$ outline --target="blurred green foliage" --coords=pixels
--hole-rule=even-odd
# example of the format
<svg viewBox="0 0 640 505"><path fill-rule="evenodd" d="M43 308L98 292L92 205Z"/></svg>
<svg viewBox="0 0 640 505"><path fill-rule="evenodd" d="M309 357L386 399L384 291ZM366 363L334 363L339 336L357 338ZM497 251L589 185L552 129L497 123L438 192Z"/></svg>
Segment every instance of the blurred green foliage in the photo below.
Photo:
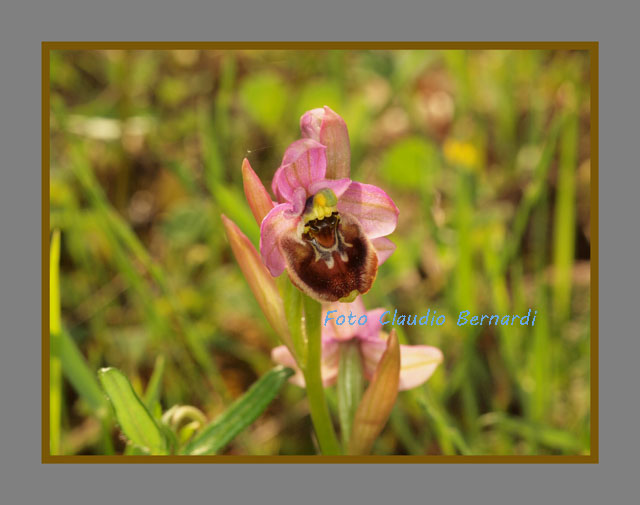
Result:
<svg viewBox="0 0 640 505"><path fill-rule="evenodd" d="M447 316L445 326L399 328L402 342L440 346L446 361L423 387L401 393L388 425L373 450L377 454L580 454L589 453L590 399L590 119L589 56L584 51L196 51L174 51L52 51L51 56L51 228L61 229L60 293L63 329L58 336L78 373L54 381L56 451L67 454L123 453L125 448L109 415L96 411L95 380L83 388L78 378L107 365L122 369L141 398L149 388L164 411L177 404L195 405L212 419L273 366L268 353L278 340L262 315L228 247L218 215L225 212L257 244L260 233L243 197L240 166L246 156L267 187L288 144L299 136L298 119L306 109L328 105L346 119L352 144L352 179L382 186L401 210L398 229L391 237L398 249L381 269L372 291L363 298L368 308L383 306L402 313L423 314L429 308ZM226 449L232 454L306 454L314 452L304 391L289 385L261 418ZM538 311L535 327L456 327L457 312L523 314L530 308ZM164 373L152 375L158 356L163 357ZM69 347L75 342L87 363ZM59 349L51 356L58 367Z"/></svg>

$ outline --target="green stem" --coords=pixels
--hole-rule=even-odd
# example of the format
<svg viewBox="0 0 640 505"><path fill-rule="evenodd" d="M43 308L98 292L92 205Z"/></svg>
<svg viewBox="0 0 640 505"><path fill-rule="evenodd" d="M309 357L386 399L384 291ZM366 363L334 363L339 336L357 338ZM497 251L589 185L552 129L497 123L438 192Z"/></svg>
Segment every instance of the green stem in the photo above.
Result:
<svg viewBox="0 0 640 505"><path fill-rule="evenodd" d="M341 343L340 348L340 352L339 369L337 383L338 409L340 423L342 444L345 449L347 448L351 434L354 415L362 397L364 387L362 359L360 353L360 349L357 341L353 341Z"/></svg>
<svg viewBox="0 0 640 505"><path fill-rule="evenodd" d="M305 324L308 344L307 363L304 372L307 394L310 407L311 417L322 453L326 455L336 455L341 453L340 445L335 432L324 393L321 374L321 354L322 350L321 335L321 304L303 294L303 300L305 312Z"/></svg>
<svg viewBox="0 0 640 505"><path fill-rule="evenodd" d="M297 363L301 370L306 369L307 355L307 348L306 335L304 329L302 293L293 285L286 274L281 276L276 280L283 300L285 314L291 339L293 349L290 349L294 355Z"/></svg>

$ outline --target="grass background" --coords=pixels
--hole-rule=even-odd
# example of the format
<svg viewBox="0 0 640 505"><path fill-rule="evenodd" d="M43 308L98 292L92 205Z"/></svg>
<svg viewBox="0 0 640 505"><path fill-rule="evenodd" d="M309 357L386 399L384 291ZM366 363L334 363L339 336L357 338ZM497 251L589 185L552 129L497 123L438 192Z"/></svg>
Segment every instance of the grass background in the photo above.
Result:
<svg viewBox="0 0 640 505"><path fill-rule="evenodd" d="M52 310L51 413L52 454L120 454L126 450L95 382L95 371L106 365L122 369L142 395L157 395L164 411L176 404L195 405L212 418L272 366L268 351L278 343L234 261L218 215L225 213L257 244L260 232L243 198L240 165L245 156L267 186L288 144L299 136L298 117L308 109L328 104L346 119L352 144L352 178L385 188L401 211L397 231L390 237L398 246L364 300L368 308L383 306L401 313L424 314L429 307L448 318L444 327L400 327L403 342L439 346L446 361L424 386L401 394L387 426L374 448L375 454L584 454L589 452L590 118L589 60L587 51L498 50L474 51L52 51L50 61L51 150L50 223L61 232L59 285L61 315ZM304 391L289 385L261 418L225 450L233 454L313 454L314 450ZM456 327L457 312L525 314L529 307L538 311L535 327Z"/></svg>

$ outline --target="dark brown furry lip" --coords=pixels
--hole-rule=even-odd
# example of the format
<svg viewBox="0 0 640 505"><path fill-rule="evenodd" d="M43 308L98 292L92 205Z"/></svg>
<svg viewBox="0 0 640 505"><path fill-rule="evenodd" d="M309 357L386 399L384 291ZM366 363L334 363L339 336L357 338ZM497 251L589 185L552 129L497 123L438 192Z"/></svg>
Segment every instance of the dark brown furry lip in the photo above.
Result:
<svg viewBox="0 0 640 505"><path fill-rule="evenodd" d="M355 292L363 294L369 291L377 274L377 255L370 241L365 235L356 219L348 215L342 214L333 216L324 221L312 222L309 231L300 237L283 237L280 242L280 246L289 267L288 271L292 282L310 297L329 302L337 301L350 296Z"/></svg>

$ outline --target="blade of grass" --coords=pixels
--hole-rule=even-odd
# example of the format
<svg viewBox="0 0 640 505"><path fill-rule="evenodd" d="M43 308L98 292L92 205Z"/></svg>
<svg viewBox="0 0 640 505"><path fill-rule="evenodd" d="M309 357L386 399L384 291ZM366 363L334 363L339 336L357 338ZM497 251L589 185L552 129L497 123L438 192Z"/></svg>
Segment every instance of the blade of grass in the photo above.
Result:
<svg viewBox="0 0 640 505"><path fill-rule="evenodd" d="M489 278L490 289L492 300L492 304L496 314L506 314L510 313L512 304L510 299L509 292L505 276L501 269L498 253L504 243L499 239L500 233L499 229L495 228L492 230L487 230L487 237L484 241L484 245L483 256L485 269ZM497 328L500 338L500 349L510 374L516 373L518 362L515 345L517 342L515 337L517 328L511 326L499 325Z"/></svg>
<svg viewBox="0 0 640 505"><path fill-rule="evenodd" d="M550 309L548 291L545 281L545 269L548 264L548 254L545 239L548 233L549 225L548 192L545 188L534 214L534 223L533 227L536 286L536 303L540 316L533 330L533 344L528 365L529 373L533 378L535 386L528 403L529 416L536 422L547 422L550 392L553 391L552 376L553 350L550 325L552 312Z"/></svg>
<svg viewBox="0 0 640 505"><path fill-rule="evenodd" d="M115 251L121 258L119 266L124 269L130 279L134 281L134 287L140 290L140 301L147 303L156 298L145 280L140 274L129 253L147 270L171 308L172 319L160 315L155 309L147 307L148 315L161 336L166 339L173 339L177 335L184 340L184 344L189 352L183 359L177 360L177 364L187 376L191 375L196 384L200 381L193 377L193 360L197 363L205 373L212 388L226 400L230 396L226 387L212 358L202 343L203 339L195 326L183 315L179 304L164 272L148 253L133 231L110 204L88 164L83 144L77 142L70 145L71 168L86 192L90 202L105 222L103 230L108 235ZM174 324L179 328L177 332L172 330Z"/></svg>
<svg viewBox="0 0 640 505"><path fill-rule="evenodd" d="M106 400L93 374L75 343L62 325L60 307L59 266L61 235L56 229L52 238L50 257L50 324L51 364L50 389L50 420L51 454L59 454L61 449L60 443L61 433L60 428L62 375L64 375L78 394L100 420L102 428L102 443L105 454L113 453L113 446L109 435L112 421L106 407Z"/></svg>
<svg viewBox="0 0 640 505"><path fill-rule="evenodd" d="M521 437L527 439L534 439L542 445L554 450L558 450L568 454L575 454L580 452L583 446L579 439L569 432L553 428L517 418L514 418L494 413L483 416L483 424L486 426L493 426L498 427L513 437Z"/></svg>
<svg viewBox="0 0 640 505"><path fill-rule="evenodd" d="M456 454L456 448L460 454L467 455L472 453L466 442L458 429L447 419L445 411L441 408L437 402L433 400L428 392L424 389L415 393L418 395L418 402L431 422L434 428L438 442L444 454Z"/></svg>
<svg viewBox="0 0 640 505"><path fill-rule="evenodd" d="M144 402L149 411L153 413L159 402L161 391L160 390L166 362L164 356L158 356L155 361L154 368L150 379L149 380L144 396Z"/></svg>
<svg viewBox="0 0 640 505"><path fill-rule="evenodd" d="M51 454L60 454L60 432L62 375L64 375L78 394L87 404L100 421L102 429L102 446L105 454L113 453L113 445L109 435L112 421L106 408L106 400L93 374L75 343L63 327L61 322L60 299L60 284L59 265L61 236L57 229L52 236L50 259L50 335L51 353L50 398L50 426Z"/></svg>
<svg viewBox="0 0 640 505"><path fill-rule="evenodd" d="M425 448L421 442L414 433L410 424L407 416L400 408L397 403L390 414L389 422L395 434L411 455L425 455Z"/></svg>
<svg viewBox="0 0 640 505"><path fill-rule="evenodd" d="M98 417L103 417L106 413L106 400L93 372L89 367L84 357L71 337L64 329L60 334L60 356L62 364L63 373L80 396Z"/></svg>
<svg viewBox="0 0 640 505"><path fill-rule="evenodd" d="M469 171L463 167L457 167L457 190L455 196L455 218L457 242L457 261L454 280L455 300L458 311L469 310L472 314L476 312L475 278L473 264L474 250L473 233L474 203L475 199L473 190L475 179ZM472 381L464 380L461 384L461 390L464 420L468 430L477 434L475 421L478 415L477 395ZM475 343L478 332L473 330L473 334L465 335L461 365L464 369L467 377L471 377L477 355L475 348Z"/></svg>
<svg viewBox="0 0 640 505"><path fill-rule="evenodd" d="M579 127L579 119L576 111L572 110L567 113L568 117L567 123L561 134L560 143L560 154L554 223L554 281L553 292L554 310L557 321L563 322L568 319L570 312L572 273L575 243L575 194L577 159L577 150Z"/></svg>
<svg viewBox="0 0 640 505"><path fill-rule="evenodd" d="M59 272L60 246L60 230L55 230L52 235L50 247L50 264L49 268L50 282L50 305L49 309L50 327L50 366L49 389L49 419L50 453L54 455L60 453L61 416L62 412L62 369L59 352L59 341L61 328Z"/></svg>
<svg viewBox="0 0 640 505"><path fill-rule="evenodd" d="M501 270L506 271L508 265L519 249L532 211L542 197L544 189L548 181L548 175L556 150L558 137L562 129L564 123L563 118L559 117L554 120L550 128L549 134L538 163L535 168L533 180L526 189L523 197L517 208L512 227L510 239L506 241L501 260Z"/></svg>
<svg viewBox="0 0 640 505"><path fill-rule="evenodd" d="M181 449L181 454L202 455L215 454L257 419L274 399L288 378L292 376L294 372L291 368L277 367L268 372L252 385L246 393L238 399L218 418L206 427Z"/></svg>

